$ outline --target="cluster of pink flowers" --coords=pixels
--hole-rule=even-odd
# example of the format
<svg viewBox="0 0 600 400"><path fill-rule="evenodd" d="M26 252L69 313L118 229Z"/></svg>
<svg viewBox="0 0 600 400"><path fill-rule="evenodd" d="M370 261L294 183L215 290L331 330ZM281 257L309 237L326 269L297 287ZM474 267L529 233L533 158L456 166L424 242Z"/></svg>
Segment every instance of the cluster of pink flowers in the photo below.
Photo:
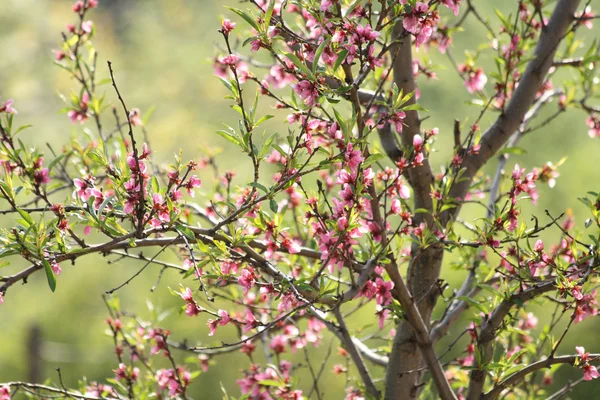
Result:
<svg viewBox="0 0 600 400"><path fill-rule="evenodd" d="M588 134L592 139L598 137L600 137L600 116L596 115L590 115L586 120L586 122L589 128L588 133Z"/></svg>
<svg viewBox="0 0 600 400"><path fill-rule="evenodd" d="M115 378L117 381L121 380L132 381L136 381L139 376L139 368L135 367L127 367L124 363L120 363L117 369L114 370L115 374Z"/></svg>
<svg viewBox="0 0 600 400"><path fill-rule="evenodd" d="M78 123L83 123L88 120L89 113L89 109L88 104L90 100L89 96L87 92L82 95L81 99L77 105L74 105L74 108L67 113L68 117L70 118L73 123L80 122Z"/></svg>
<svg viewBox="0 0 600 400"><path fill-rule="evenodd" d="M252 364L249 371L245 371L244 378L237 380L239 386L242 394L246 394L251 398L256 399L273 400L277 399L286 400L303 400L302 390L295 390L290 388L289 384L291 380L290 374L292 365L286 360L280 362L279 367L277 372L272 366L268 367L263 370L259 365Z"/></svg>
<svg viewBox="0 0 600 400"><path fill-rule="evenodd" d="M191 316L197 316L201 312L205 310L197 304L194 298L193 291L189 288L184 288L186 289L181 288L180 296L186 303L185 307L185 311L186 315Z"/></svg>
<svg viewBox="0 0 600 400"><path fill-rule="evenodd" d="M584 372L584 380L589 381L600 377L600 373L597 370L595 366L590 365L589 361L593 361L591 358L589 353L585 352L584 347L576 346L576 350L579 357L579 363L582 364L581 368Z"/></svg>
<svg viewBox="0 0 600 400"><path fill-rule="evenodd" d="M160 369L156 371L155 378L158 385L161 391L167 390L169 397L175 397L183 393L187 387L191 382L192 377L190 372L179 366L176 371L173 369ZM158 394L161 398L160 394Z"/></svg>

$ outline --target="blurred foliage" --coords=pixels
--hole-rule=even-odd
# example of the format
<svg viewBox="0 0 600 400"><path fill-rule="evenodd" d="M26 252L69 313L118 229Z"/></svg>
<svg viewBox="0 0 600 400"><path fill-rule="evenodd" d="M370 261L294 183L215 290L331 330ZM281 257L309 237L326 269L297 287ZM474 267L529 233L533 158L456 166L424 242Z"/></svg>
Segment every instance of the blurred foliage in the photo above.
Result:
<svg viewBox="0 0 600 400"><path fill-rule="evenodd" d="M144 111L156 107L148 126L150 141L158 160L167 162L183 147L183 159L198 159L204 148L221 147L223 152L217 160L221 171L236 169L238 184L247 183L250 170L235 149L214 133L225 122L235 124L236 116L223 99L224 89L212 74L212 61L219 43L219 16L227 15L224 4L235 5L236 1L199 0L100 0L100 7L91 14L98 30L94 40L99 53L98 70L101 78L108 77L106 59L113 62L120 88L130 108L137 107ZM100 380L111 375L117 365L110 338L104 335L106 310L101 294L129 278L143 264L125 260L107 262L110 257L93 256L71 265L63 265L56 294L49 293L43 274L34 275L25 287L13 286L0 309L0 381L28 380L28 334L33 325L42 328L42 377L59 380L55 368L60 368L66 385L73 385L85 374L89 380ZM72 125L66 115L57 113L64 106L57 93L69 94L74 84L63 71L53 65L55 47L66 24L72 21L71 0L2 0L0 18L0 91L3 99L14 98L20 124L32 124L33 128L22 133L22 140L44 148L48 142L56 151L72 137L84 137L80 126ZM590 190L598 191L598 166L590 163L598 158L598 144L588 139L584 113L570 110L549 126L524 138L519 145L528 152L512 156L508 164L511 169L515 162L528 169L569 157L559 170L560 176L554 189L541 184L539 204L523 209L523 216L533 214L545 221L545 208L558 216L569 207L582 229L584 216L582 206L576 199ZM470 97L446 56L422 48L416 57L422 60L429 58L442 68L435 70L439 79L420 82L421 104L431 112L424 124L425 128L440 127L440 137L436 147L440 154L432 153L432 163L438 169L452 151L452 132L455 118L461 121L464 133L476 119L481 109L466 104ZM179 275L166 273L156 291L150 293L161 267L150 267L144 274L118 292L124 310L140 312L142 318L150 319L166 310L172 311L160 324L174 332L173 338L210 345L205 320L180 317L176 310L182 303L168 293L168 286L177 287ZM235 380L248 364L246 357L235 352L222 357L195 381L188 393L197 399L219 399L223 397L221 386L231 395L240 395ZM340 398L343 391L343 379L327 380L333 364L343 362L336 352L337 342L327 337L317 349L308 349L313 365L318 369L329 345L333 346L332 356L324 371L325 393ZM465 25L465 32L456 33L452 53L459 63L464 59L464 50L478 46L487 32L470 16ZM600 327L598 321L588 320L572 329L562 348L563 352L573 352L576 344L597 351L594 335L586 334ZM495 22L494 5L507 14L516 6L516 1L491 2L475 1L479 11ZM460 217L470 221L485 215L481 206L468 206ZM459 285L464 273L446 268L443 277L453 286ZM357 314L349 321L359 327L374 319L369 310ZM556 387L581 373L566 366ZM572 392L575 399L600 384L597 380ZM266 129L286 131L283 113ZM310 381L309 369L301 368L296 375L306 388ZM13 273L24 266L20 262L2 269L2 274ZM580 32L589 39L599 36L597 21L593 31ZM487 70L493 67L493 61L482 58L476 62ZM541 309L540 327L547 320L551 309ZM12 224L11 217L1 216L0 223L3 227ZM117 100L108 84L104 89L109 100ZM484 131L494 114L490 113L480 124ZM552 113L556 105L552 103L542 115ZM384 374L380 367L371 367L375 375ZM205 173L203 180L210 182L213 174ZM544 236L550 243L559 236ZM232 329L230 340L236 338Z"/></svg>

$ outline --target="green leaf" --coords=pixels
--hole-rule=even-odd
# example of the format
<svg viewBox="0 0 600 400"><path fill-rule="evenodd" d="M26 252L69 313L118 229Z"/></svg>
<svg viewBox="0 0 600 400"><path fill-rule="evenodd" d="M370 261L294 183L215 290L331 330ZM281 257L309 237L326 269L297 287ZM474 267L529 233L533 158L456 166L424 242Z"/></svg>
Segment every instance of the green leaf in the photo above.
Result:
<svg viewBox="0 0 600 400"><path fill-rule="evenodd" d="M328 44L330 40L326 39L320 44L315 53L314 59L313 62L313 66L312 71L313 69L313 74L316 74L317 66L318 68L318 63L325 48Z"/></svg>
<svg viewBox="0 0 600 400"><path fill-rule="evenodd" d="M470 305L478 309L484 313L484 314L488 314L488 309L482 304L472 299L467 296L460 296L456 299L461 300L462 300L466 302Z"/></svg>
<svg viewBox="0 0 600 400"><path fill-rule="evenodd" d="M419 111L428 112L428 110L423 107L419 104L415 103L407 106L401 107L401 110L406 111L414 110Z"/></svg>
<svg viewBox="0 0 600 400"><path fill-rule="evenodd" d="M386 157L382 154L376 153L378 154L371 154L362 164L364 168L365 168L371 165L379 160L383 158L385 158Z"/></svg>
<svg viewBox="0 0 600 400"><path fill-rule="evenodd" d="M338 56L335 63L333 69L334 74L340 66L344 61L349 53L347 49L344 49L338 53Z"/></svg>
<svg viewBox="0 0 600 400"><path fill-rule="evenodd" d="M274 116L272 115L266 115L262 117L253 125L256 127L260 125L262 123L270 119L274 118Z"/></svg>
<svg viewBox="0 0 600 400"><path fill-rule="evenodd" d="M184 235L189 239L193 241L197 239L196 238L194 232L184 225L178 224L175 229Z"/></svg>
<svg viewBox="0 0 600 400"><path fill-rule="evenodd" d="M273 386L278 387L276 386L281 386L281 382L273 380L262 380L257 382L259 383L257 384L264 386Z"/></svg>
<svg viewBox="0 0 600 400"><path fill-rule="evenodd" d="M64 158L65 154L61 154L52 161L48 166L49 171L52 171L53 167Z"/></svg>
<svg viewBox="0 0 600 400"><path fill-rule="evenodd" d="M217 130L216 133L233 143L239 146L241 146L242 143L241 142L236 136L231 133L224 130Z"/></svg>
<svg viewBox="0 0 600 400"><path fill-rule="evenodd" d="M270 0L268 9L265 15L265 30L268 30L272 17L274 9L275 3L275 1L274 0Z"/></svg>
<svg viewBox="0 0 600 400"><path fill-rule="evenodd" d="M247 185L257 188L265 193L269 193L269 190L263 185L257 182L252 182Z"/></svg>
<svg viewBox="0 0 600 400"><path fill-rule="evenodd" d="M524 149L519 147L509 147L503 149L498 152L498 155L508 154L523 155L527 153L528 152Z"/></svg>
<svg viewBox="0 0 600 400"><path fill-rule="evenodd" d="M34 221L30 215L30 214L23 210L19 208L17 208L17 210L21 216L29 225L29 226L33 226L35 224Z"/></svg>
<svg viewBox="0 0 600 400"><path fill-rule="evenodd" d="M227 8L235 13L241 17L256 30L259 31L259 26L253 18L245 12L239 9L231 7L225 7Z"/></svg>
<svg viewBox="0 0 600 400"><path fill-rule="evenodd" d="M278 207L277 202L273 199L271 199L269 203L269 206L271 210L273 213L277 213L278 211Z"/></svg>
<svg viewBox="0 0 600 400"><path fill-rule="evenodd" d="M306 65L306 64L300 61L297 56L292 53L284 53L285 56L291 61L306 75L310 77L313 77L313 75Z"/></svg>
<svg viewBox="0 0 600 400"><path fill-rule="evenodd" d="M56 288L56 278L49 262L45 259L42 260L42 261L46 274L48 282L48 284L52 292L55 292Z"/></svg>

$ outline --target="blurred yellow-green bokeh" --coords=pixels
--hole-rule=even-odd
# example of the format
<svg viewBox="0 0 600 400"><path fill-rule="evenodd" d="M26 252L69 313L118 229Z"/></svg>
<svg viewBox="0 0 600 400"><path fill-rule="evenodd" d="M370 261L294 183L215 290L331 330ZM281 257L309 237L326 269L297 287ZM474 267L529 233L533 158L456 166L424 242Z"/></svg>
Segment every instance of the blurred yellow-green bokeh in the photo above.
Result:
<svg viewBox="0 0 600 400"><path fill-rule="evenodd" d="M112 61L121 90L129 106L146 110L156 107L147 129L156 159L168 164L182 147L184 160L199 158L201 149L220 146L219 166L222 170L237 169L237 183L248 182L248 167L240 152L214 133L223 123L236 124L236 115L228 106L222 85L213 77L212 62L219 40L220 16L229 15L224 5L249 6L232 0L99 0L100 6L89 15L96 25L95 44L99 52L98 73L101 79L108 77L107 60ZM65 384L74 386L83 375L97 381L109 376L117 365L110 338L104 335L106 311L101 295L129 277L142 265L122 260L109 264L107 259L98 255L78 260L74 266L65 264L54 295L49 291L43 274L34 275L25 286L13 286L0 307L0 381L29 380L31 347L28 338L34 328L39 327L42 346L41 376L57 381L56 367L61 369ZM21 134L23 142L60 149L74 135L81 136L82 127L72 125L67 116L58 112L64 105L57 94L69 94L75 84L64 71L53 65L55 49L66 24L74 21L70 0L0 0L0 97L14 99L14 107L19 111L17 123L34 125ZM570 207L579 225L587 217L577 199L589 191L599 191L598 163L600 144L588 137L584 113L571 111L547 127L524 138L520 144L528 153L510 158L509 169L515 161L528 169L567 156L554 190L540 183L540 200L537 206L526 206L523 215L533 214L545 221L545 208L558 215ZM421 48L417 58L429 57L443 65L443 69L436 70L438 80L420 82L421 104L430 112L425 128L440 127L440 135L432 161L437 170L451 152L453 120L458 118L467 129L481 110L465 104L470 98L445 56ZM123 309L139 312L143 318L150 318L153 312L173 311L162 323L172 331L175 339L209 344L205 318L189 319L176 314L181 303L168 293L168 286L177 287L178 275L166 273L156 292L150 292L161 268L149 267L146 273L118 292ZM235 382L248 359L234 352L222 358L195 381L189 394L196 399L219 399L223 397L221 386L231 395L240 395ZM575 344L595 352L600 350L594 331L600 326L595 318L575 326L561 348L562 352L573 353ZM464 32L455 35L453 54L459 60L463 59L464 49L479 45L486 32L474 19L467 19ZM337 343L333 340L333 351L322 380L327 398L343 398L344 379L332 379L332 365L342 360L336 354ZM506 15L517 1L475 1L482 13L494 20L493 6L501 7ZM308 349L312 362L318 369L332 339L326 337L320 347ZM565 367L555 383L557 387L582 373ZM445 270L443 277L452 285L458 285L465 272ZM462 219L471 220L484 216L480 208L466 207ZM353 321L360 327L372 322L371 309L356 316ZM276 113L277 118L267 129L285 132L284 113ZM590 398L584 395L598 385L595 381L573 392L573 398ZM310 377L306 368L301 368L297 376L306 390ZM24 264L16 262L0 271L4 275L18 271ZM598 21L593 31L582 32L587 40L599 36ZM0 215L0 226L11 226L14 217ZM478 63L490 70L494 64L492 60L481 58ZM107 84L104 88L108 100L116 100L112 90ZM551 311L538 306L542 323ZM550 242L559 234L553 231L543 237ZM383 376L382 368L371 366L375 376ZM485 118L480 125L485 130L490 120ZM232 330L225 339L233 339L236 333ZM300 351L297 360L304 360Z"/></svg>

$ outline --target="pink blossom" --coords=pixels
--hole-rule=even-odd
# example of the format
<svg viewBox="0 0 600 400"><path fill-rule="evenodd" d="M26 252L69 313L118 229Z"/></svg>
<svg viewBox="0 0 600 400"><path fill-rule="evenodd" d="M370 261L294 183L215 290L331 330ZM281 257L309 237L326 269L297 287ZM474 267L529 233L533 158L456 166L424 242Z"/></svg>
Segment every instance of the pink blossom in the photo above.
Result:
<svg viewBox="0 0 600 400"><path fill-rule="evenodd" d="M421 135L417 134L413 136L413 145L416 152L421 152L423 148L423 139Z"/></svg>
<svg viewBox="0 0 600 400"><path fill-rule="evenodd" d="M588 134L592 139L598 137L600 137L600 119L598 116L594 115L593 116L589 116L586 120L587 125L590 129L588 130Z"/></svg>
<svg viewBox="0 0 600 400"><path fill-rule="evenodd" d="M219 316L219 325L224 326L230 322L231 320L229 313L227 311L220 309L219 309L217 313Z"/></svg>
<svg viewBox="0 0 600 400"><path fill-rule="evenodd" d="M294 90L302 99L306 104L306 105L311 106L315 103L317 99L319 94L315 84L306 80L304 80L290 86L294 89Z"/></svg>
<svg viewBox="0 0 600 400"><path fill-rule="evenodd" d="M249 267L242 270L241 275L238 279L238 283L244 288L244 292L245 294L254 286L255 282L254 270L250 267Z"/></svg>
<svg viewBox="0 0 600 400"><path fill-rule="evenodd" d="M452 10L455 16L458 16L459 12L459 4L461 0L442 0L442 4L444 4L444 5Z"/></svg>
<svg viewBox="0 0 600 400"><path fill-rule="evenodd" d="M92 230L92 227L90 226L85 226L84 229L84 235L86 235L86 236L90 234Z"/></svg>
<svg viewBox="0 0 600 400"><path fill-rule="evenodd" d="M3 304L4 300L3 296L3 292L0 291L0 304Z"/></svg>
<svg viewBox="0 0 600 400"><path fill-rule="evenodd" d="M0 113L3 112L5 112L9 114L17 114L17 111L13 108L12 107L13 101L11 98L4 103L5 104L0 106Z"/></svg>
<svg viewBox="0 0 600 400"><path fill-rule="evenodd" d="M86 21L82 22L81 27L82 31L89 34L90 33L92 32L93 22L88 20L89 21Z"/></svg>
<svg viewBox="0 0 600 400"><path fill-rule="evenodd" d="M585 364L583 368L584 370L584 380L589 381L597 378L600 377L600 373L597 371L596 367L588 364Z"/></svg>
<svg viewBox="0 0 600 400"><path fill-rule="evenodd" d="M44 184L46 184L50 182L49 172L49 168L42 168L44 169L36 170L34 173L34 180L37 185Z"/></svg>
<svg viewBox="0 0 600 400"><path fill-rule="evenodd" d="M360 149L353 150L353 146L352 143L348 143L345 154L346 163L347 162L350 169L354 172L360 163L364 161L364 159L360 150Z"/></svg>
<svg viewBox="0 0 600 400"><path fill-rule="evenodd" d="M391 315L391 311L389 309L378 306L378 310L377 310L376 314L378 318L378 324L380 329L383 329L384 327L385 320Z"/></svg>
<svg viewBox="0 0 600 400"><path fill-rule="evenodd" d="M188 302L185 306L185 311L186 315L191 317L196 316L201 312L201 308L194 302Z"/></svg>
<svg viewBox="0 0 600 400"><path fill-rule="evenodd" d="M327 11L333 5L333 1L331 0L321 0L320 10L323 11Z"/></svg>
<svg viewBox="0 0 600 400"><path fill-rule="evenodd" d="M593 13L590 6L588 6L584 9L583 13L576 15L576 18L580 19L581 22L586 28L591 29L593 28L592 20L597 16Z"/></svg>
<svg viewBox="0 0 600 400"><path fill-rule="evenodd" d="M580 346L576 346L576 350L579 356L580 362L584 363L588 361L590 357L589 358L589 353L585 352L585 351L584 347Z"/></svg>
<svg viewBox="0 0 600 400"><path fill-rule="evenodd" d="M375 297L378 305L384 306L388 304L392 301L392 296L391 291L394 287L394 283L391 281L385 281L379 277L375 280L376 292Z"/></svg>
<svg viewBox="0 0 600 400"><path fill-rule="evenodd" d="M57 262L53 262L51 265L51 268L54 273L54 274L59 275L62 271L61 267L60 266Z"/></svg>
<svg viewBox="0 0 600 400"><path fill-rule="evenodd" d="M225 35L229 35L230 32L235 28L236 24L228 19L223 19L221 26L221 30Z"/></svg>
<svg viewBox="0 0 600 400"><path fill-rule="evenodd" d="M278 335L274 337L273 338L270 343L269 346L276 354L279 354L285 352L285 347L287 343L287 338L283 335Z"/></svg>
<svg viewBox="0 0 600 400"><path fill-rule="evenodd" d="M470 94L474 93L482 90L487 82L487 77L481 68L475 69L470 68L463 65L459 68L461 71L466 73L466 78L464 84Z"/></svg>
<svg viewBox="0 0 600 400"><path fill-rule="evenodd" d="M229 67L234 67L238 62L239 61L239 57L233 54L229 54L229 55L223 57L219 59L219 62L224 65L231 66Z"/></svg>
<svg viewBox="0 0 600 400"><path fill-rule="evenodd" d="M194 301L194 296L192 290L188 287L184 288L186 289L182 289L182 291L180 294L181 298L185 301L187 302L191 302Z"/></svg>

